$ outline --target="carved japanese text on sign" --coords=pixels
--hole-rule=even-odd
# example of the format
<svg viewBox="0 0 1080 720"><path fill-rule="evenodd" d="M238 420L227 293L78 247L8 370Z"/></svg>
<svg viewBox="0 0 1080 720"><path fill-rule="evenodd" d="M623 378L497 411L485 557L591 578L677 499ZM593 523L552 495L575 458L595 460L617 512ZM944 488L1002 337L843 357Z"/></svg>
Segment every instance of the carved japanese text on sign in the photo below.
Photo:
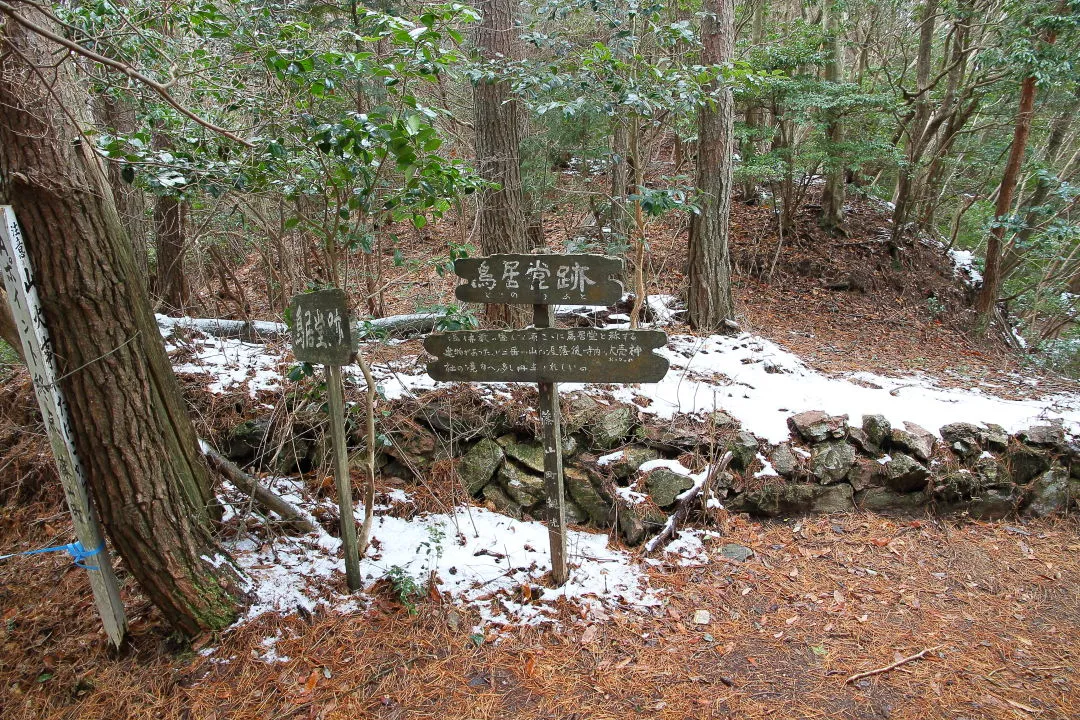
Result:
<svg viewBox="0 0 1080 720"><path fill-rule="evenodd" d="M540 329L521 330L461 331L429 336L424 341L425 350L439 359L428 364L428 374L438 381L561 382L633 383L659 381L667 372L668 360L650 351L664 345L667 339L664 332L651 330Z"/></svg>
<svg viewBox="0 0 1080 720"><path fill-rule="evenodd" d="M455 273L466 281L456 288L456 297L463 301L486 303L610 305L619 301L623 293L622 283L612 278L623 272L622 259L598 255L520 255L506 254L456 260L454 265Z"/></svg>
<svg viewBox="0 0 1080 720"><path fill-rule="evenodd" d="M338 366L348 364L355 351L345 293L338 288L297 295L292 298L291 306L293 351L297 361Z"/></svg>

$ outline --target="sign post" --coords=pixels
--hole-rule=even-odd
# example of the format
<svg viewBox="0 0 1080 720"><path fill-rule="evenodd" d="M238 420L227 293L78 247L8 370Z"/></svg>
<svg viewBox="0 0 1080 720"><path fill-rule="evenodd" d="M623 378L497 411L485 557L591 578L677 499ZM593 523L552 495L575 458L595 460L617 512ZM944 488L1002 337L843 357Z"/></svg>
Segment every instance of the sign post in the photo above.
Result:
<svg viewBox="0 0 1080 720"><path fill-rule="evenodd" d="M89 497L84 471L75 450L74 438L66 403L59 387L55 359L29 259L13 209L9 206L0 206L0 268L8 298L22 343L28 368L79 543L87 551L97 550L86 565L95 602L107 635L114 646L119 647L126 633L127 622L116 579L108 553L104 549L104 539L98 518Z"/></svg>
<svg viewBox="0 0 1080 720"><path fill-rule="evenodd" d="M543 427L545 456L544 473L553 582L560 587L568 578L561 437L561 419L557 383L562 382L657 382L667 373L668 360L650 351L667 343L663 331L643 330L554 329L553 304L608 306L622 298L622 284L614 278L622 274L623 264L620 259L594 255L496 255L455 261L455 273L466 282L456 287L456 298L471 302L533 304L534 328L522 330L455 331L426 337L424 349L438 359L428 364L428 375L440 381L534 382L539 390L538 412Z"/></svg>
<svg viewBox="0 0 1080 720"><path fill-rule="evenodd" d="M291 301L292 343L294 355L298 361L323 365L326 379L330 426L333 449L334 474L339 506L340 529L345 561L347 585L354 592L362 588L354 513L344 425L344 396L340 367L349 363L356 350L352 335L352 330L345 292L339 289L331 289L294 296Z"/></svg>

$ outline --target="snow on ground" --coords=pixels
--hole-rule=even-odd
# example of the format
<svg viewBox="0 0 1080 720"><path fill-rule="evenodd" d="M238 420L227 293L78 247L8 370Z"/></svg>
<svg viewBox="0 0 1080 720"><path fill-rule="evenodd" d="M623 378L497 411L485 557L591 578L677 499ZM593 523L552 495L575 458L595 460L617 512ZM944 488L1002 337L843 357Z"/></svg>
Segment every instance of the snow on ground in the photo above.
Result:
<svg viewBox="0 0 1080 720"><path fill-rule="evenodd" d="M943 389L927 376L889 378L864 372L831 378L808 367L799 358L766 339L743 333L733 336L672 336L659 352L671 361L671 370L662 382L607 390L592 386L589 391L608 395L661 418L720 410L738 419L746 430L775 444L788 438L787 417L807 409L847 415L857 422L863 414L882 413L895 425L909 420L934 431L950 421L995 422L1012 432L1052 418L1061 418L1068 432L1080 435L1080 395L1070 394L1020 401L1002 400L978 389ZM412 578L424 590L433 581L441 593L480 609L481 625L544 622L552 617L554 602L563 598L602 613L605 606L652 606L660 600L649 587L643 566L626 553L607 547L607 535L573 531L569 533L571 581L561 589L546 589L541 578L549 571L547 531L541 523L518 521L480 508L458 508L448 513L417 516L408 521L381 513L373 529L374 544L360 567L368 587L384 577ZM364 606L366 597L335 595L327 588L345 573L338 539L321 530L303 537L283 537L264 543L243 535L225 544L253 580L256 599L248 616L325 605L346 613ZM292 358L240 340L197 336L181 341L165 330L168 347L188 359L175 367L178 373L209 375L208 391L219 393L235 387L279 391L289 383L284 378ZM409 363L372 368L385 397L393 399L441 386ZM701 536L683 532L669 549L668 561L696 563L705 557ZM303 510L308 503L296 481L277 480L273 489ZM702 481L708 470L696 474L674 461L655 461L649 467L664 467ZM489 383L484 389L495 401L509 386ZM346 368L350 381L363 385L358 368ZM410 502L406 494L389 493L389 503ZM562 384L563 393L581 389L581 384ZM639 490L626 488L626 499L633 501ZM273 645L266 646L265 657L274 660ZM614 463L619 457L615 452L603 460Z"/></svg>

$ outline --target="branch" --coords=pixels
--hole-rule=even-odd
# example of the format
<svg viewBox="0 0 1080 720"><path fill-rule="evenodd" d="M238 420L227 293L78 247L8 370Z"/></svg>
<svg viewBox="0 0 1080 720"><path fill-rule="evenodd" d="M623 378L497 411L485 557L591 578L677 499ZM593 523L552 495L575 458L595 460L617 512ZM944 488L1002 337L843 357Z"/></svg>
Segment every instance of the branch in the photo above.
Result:
<svg viewBox="0 0 1080 720"><path fill-rule="evenodd" d="M179 103L170 93L167 86L149 77L127 64L92 51L20 15L12 5L7 2L0 0L0 11L7 15L14 21L36 34L60 45L77 54L104 65L146 85L157 93L165 102L190 119L208 129L238 143L250 148L254 145L235 134L203 119Z"/></svg>
<svg viewBox="0 0 1080 720"><path fill-rule="evenodd" d="M884 673L890 671L907 663L920 659L925 655L938 649L943 646L940 645L925 649L913 655L901 659L887 666L864 672L855 674L846 679L845 684L850 684L860 679Z"/></svg>
<svg viewBox="0 0 1080 720"><path fill-rule="evenodd" d="M692 507L694 501L701 491L710 486L713 479L725 471L733 457L733 453L727 450L718 463L710 469L707 478L679 496L677 507L668 520L663 530L648 542L645 548L645 553L649 554L653 552L663 544L674 537L680 523L684 522Z"/></svg>

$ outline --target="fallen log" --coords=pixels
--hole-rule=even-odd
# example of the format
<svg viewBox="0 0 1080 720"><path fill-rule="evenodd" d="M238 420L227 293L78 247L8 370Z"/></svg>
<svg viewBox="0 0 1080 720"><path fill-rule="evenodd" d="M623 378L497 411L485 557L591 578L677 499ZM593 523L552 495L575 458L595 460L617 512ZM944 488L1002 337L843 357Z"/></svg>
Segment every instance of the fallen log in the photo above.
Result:
<svg viewBox="0 0 1080 720"><path fill-rule="evenodd" d="M164 330L179 328L195 330L214 337L227 338L237 338L249 343L259 343L287 336L289 330L287 324L265 321L252 321L182 317L173 317L157 314L158 327ZM362 320L354 325L356 337L362 339L374 336L384 336L396 338L433 332L436 324L443 316L435 313L418 313Z"/></svg>
<svg viewBox="0 0 1080 720"><path fill-rule="evenodd" d="M199 439L199 445L210 466L224 476L239 490L265 509L276 513L285 523L301 533L315 532L316 528L312 522L303 516L297 508L260 484L256 479L246 473L211 447L206 441Z"/></svg>

